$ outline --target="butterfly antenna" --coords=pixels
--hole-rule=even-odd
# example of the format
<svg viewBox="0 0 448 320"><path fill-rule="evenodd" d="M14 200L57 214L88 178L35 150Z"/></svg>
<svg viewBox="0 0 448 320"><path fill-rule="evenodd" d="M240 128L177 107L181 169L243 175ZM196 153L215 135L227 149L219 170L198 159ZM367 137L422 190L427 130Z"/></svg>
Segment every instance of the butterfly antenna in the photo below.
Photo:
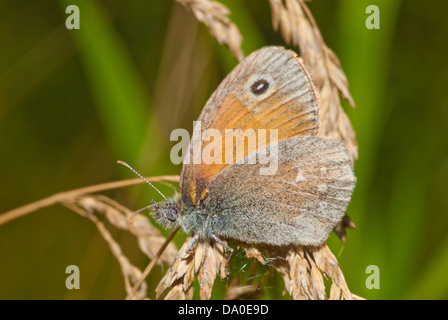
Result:
<svg viewBox="0 0 448 320"><path fill-rule="evenodd" d="M168 200L156 187L140 174L129 165L128 164L120 160L116 162L120 165L125 166L135 173L138 176L142 179L148 184L156 190L165 200L165 201L169 201Z"/></svg>
<svg viewBox="0 0 448 320"><path fill-rule="evenodd" d="M145 207L138 210L133 213L129 220L129 223L132 224L135 216L139 214L141 212L145 210L158 205L165 202L162 202L164 201L156 203L155 203L151 205Z"/></svg>

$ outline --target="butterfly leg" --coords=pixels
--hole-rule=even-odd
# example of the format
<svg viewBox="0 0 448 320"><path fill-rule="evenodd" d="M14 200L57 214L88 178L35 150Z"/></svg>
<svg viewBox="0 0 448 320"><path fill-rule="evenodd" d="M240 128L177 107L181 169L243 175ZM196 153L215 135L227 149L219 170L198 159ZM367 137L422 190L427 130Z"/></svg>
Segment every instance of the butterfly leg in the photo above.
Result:
<svg viewBox="0 0 448 320"><path fill-rule="evenodd" d="M198 244L199 239L199 235L197 234L195 234L189 243L186 249L186 253L189 254L193 253L196 248Z"/></svg>
<svg viewBox="0 0 448 320"><path fill-rule="evenodd" d="M228 270L229 262L233 254L234 250L234 249L229 246L217 236L215 234L211 234L211 238L219 244L225 249L229 251L230 253L230 254L227 259L225 264L225 268L227 279L227 283L229 286L229 274Z"/></svg>

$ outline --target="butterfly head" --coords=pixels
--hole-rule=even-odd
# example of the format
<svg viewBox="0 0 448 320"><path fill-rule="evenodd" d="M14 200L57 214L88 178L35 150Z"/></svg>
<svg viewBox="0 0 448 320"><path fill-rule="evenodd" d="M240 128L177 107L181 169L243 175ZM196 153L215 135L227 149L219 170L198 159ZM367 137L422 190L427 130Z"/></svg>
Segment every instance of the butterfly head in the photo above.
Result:
<svg viewBox="0 0 448 320"><path fill-rule="evenodd" d="M152 212L153 216L157 221L159 223L166 228L170 229L178 226L181 215L182 207L182 203L180 195L177 192L174 197L164 202L159 203L153 207Z"/></svg>

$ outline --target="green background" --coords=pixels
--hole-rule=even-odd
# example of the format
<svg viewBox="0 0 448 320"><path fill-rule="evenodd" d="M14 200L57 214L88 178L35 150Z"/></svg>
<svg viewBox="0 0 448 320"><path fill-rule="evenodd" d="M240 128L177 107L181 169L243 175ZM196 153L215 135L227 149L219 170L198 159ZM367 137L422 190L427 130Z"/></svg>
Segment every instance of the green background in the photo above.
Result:
<svg viewBox="0 0 448 320"><path fill-rule="evenodd" d="M169 141L169 134L175 127L190 130L204 103L222 79L236 64L227 48L218 45L207 29L179 4L166 0L119 0L33 1L0 0L0 213L62 191L120 179L134 178L133 173L115 164L118 159L129 162L144 176L178 174L181 168L170 163L169 152L175 142ZM348 78L356 109L344 105L356 131L359 148L359 160L354 164L358 182L348 213L359 228L349 232L345 246L332 234L328 242L338 258L350 289L355 293L369 299L448 299L448 98L447 92L448 76L448 2L434 1L316 0L308 4L328 45L338 55ZM119 265L92 223L63 207L54 205L0 227L0 299L123 299L125 292ZM237 24L244 38L243 48L245 55L265 45L285 45L280 35L272 30L269 3L263 0L222 0L232 11L231 19ZM131 208L140 208L159 196L145 185L104 193ZM135 239L126 231L112 231L132 262L143 270L149 260L138 251ZM81 269L81 290L65 289L65 268L73 263ZM81 14L81 30L67 30L65 8L70 4L78 4ZM365 8L372 3L380 7L380 30L367 30ZM368 265L377 265L380 271L380 289L367 290L365 282ZM275 274L263 297L282 298L282 280ZM155 269L149 279L149 297L154 298L154 289L167 267ZM221 298L223 285L219 280L213 298ZM185 237L180 234L175 242L180 245Z"/></svg>

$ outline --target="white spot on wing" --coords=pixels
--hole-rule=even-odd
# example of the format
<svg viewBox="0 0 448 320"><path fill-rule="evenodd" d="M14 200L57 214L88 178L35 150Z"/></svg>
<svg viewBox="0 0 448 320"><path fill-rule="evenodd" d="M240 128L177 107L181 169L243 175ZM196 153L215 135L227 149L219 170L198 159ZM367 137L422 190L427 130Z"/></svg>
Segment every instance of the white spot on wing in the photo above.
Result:
<svg viewBox="0 0 448 320"><path fill-rule="evenodd" d="M328 187L326 183L321 183L323 184L319 184L318 187L318 191L321 192L326 192L328 189Z"/></svg>
<svg viewBox="0 0 448 320"><path fill-rule="evenodd" d="M306 179L303 175L302 171L299 168L297 171L297 176L295 180L296 183L302 182L307 180Z"/></svg>

